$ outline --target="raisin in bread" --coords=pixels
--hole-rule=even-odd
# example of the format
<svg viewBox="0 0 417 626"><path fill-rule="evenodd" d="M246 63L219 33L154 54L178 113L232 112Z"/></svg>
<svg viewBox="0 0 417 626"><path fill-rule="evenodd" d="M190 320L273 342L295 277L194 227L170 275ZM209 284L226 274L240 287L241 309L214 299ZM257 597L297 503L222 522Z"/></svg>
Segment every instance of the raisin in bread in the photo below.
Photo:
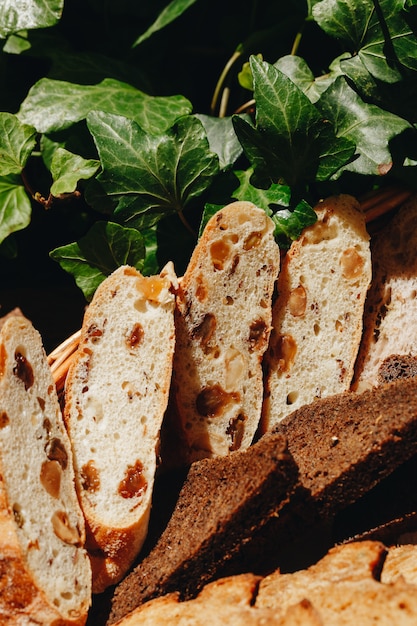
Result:
<svg viewBox="0 0 417 626"><path fill-rule="evenodd" d="M251 538L256 529L261 529L271 517L277 517L282 507L292 493L297 482L297 468L292 458L287 452L285 438L269 433L247 449L236 451L228 455L198 460L191 465L170 520L155 546L117 586L113 597L109 623L113 623L138 606L151 599L173 591L179 591L182 599L192 597L208 582L218 577L222 566Z"/></svg>
<svg viewBox="0 0 417 626"><path fill-rule="evenodd" d="M353 388L359 390L379 384L379 371L385 360L395 355L397 359L401 355L417 357L417 333L414 321L417 315L417 195L414 195L404 204L393 218L372 240L371 246L373 270L373 281L365 304L364 321L364 330L355 368Z"/></svg>
<svg viewBox="0 0 417 626"><path fill-rule="evenodd" d="M181 281L177 300L176 319L177 341L174 362L174 390L178 419L188 452L185 456L190 461L209 456L222 455L250 445L259 423L262 402L263 382L261 361L268 342L271 322L271 303L274 286L279 271L280 253L273 236L274 224L264 211L247 202L235 202L217 212L207 224Z"/></svg>
<svg viewBox="0 0 417 626"><path fill-rule="evenodd" d="M121 266L99 286L85 314L79 346L66 380L64 416L72 444L78 493L87 523L87 545L93 568L93 590L96 594L119 580L130 566L143 544L147 533L161 425L166 407L170 385L175 337L174 316L175 289L178 283L170 263L159 276L143 277L134 267Z"/></svg>
<svg viewBox="0 0 417 626"><path fill-rule="evenodd" d="M262 422L263 431L267 430L294 410L317 399L341 392L349 388L362 332L363 308L371 277L371 263L369 238L365 224L365 218L356 200L348 195L328 198L316 206L317 222L304 230L300 238L292 244L283 261L278 281L278 296L274 304L270 345L264 359L266 375L265 382L266 391Z"/></svg>
<svg viewBox="0 0 417 626"><path fill-rule="evenodd" d="M0 335L0 623L17 625L36 624L50 625L54 624L78 626L85 624L91 600L91 569L89 560L83 546L85 538L84 520L77 499L70 443L64 425L52 376L47 361L40 334L26 317L15 315L5 320Z"/></svg>

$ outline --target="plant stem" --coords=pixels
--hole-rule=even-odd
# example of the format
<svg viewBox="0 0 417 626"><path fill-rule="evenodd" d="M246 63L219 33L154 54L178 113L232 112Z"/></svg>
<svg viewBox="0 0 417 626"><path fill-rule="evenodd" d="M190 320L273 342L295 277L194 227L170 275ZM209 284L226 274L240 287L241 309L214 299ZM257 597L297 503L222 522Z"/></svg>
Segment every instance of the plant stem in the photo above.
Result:
<svg viewBox="0 0 417 626"><path fill-rule="evenodd" d="M220 96L230 71L234 64L237 60L242 54L241 50L237 49L230 58L226 64L222 72L216 85L211 104L211 111L212 115L216 115L215 114Z"/></svg>

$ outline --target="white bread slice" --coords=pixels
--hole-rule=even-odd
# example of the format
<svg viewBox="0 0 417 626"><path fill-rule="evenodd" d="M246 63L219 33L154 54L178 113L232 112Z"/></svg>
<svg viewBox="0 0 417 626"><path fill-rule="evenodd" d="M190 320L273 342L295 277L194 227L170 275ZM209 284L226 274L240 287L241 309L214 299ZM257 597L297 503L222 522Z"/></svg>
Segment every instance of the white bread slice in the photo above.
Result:
<svg viewBox="0 0 417 626"><path fill-rule="evenodd" d="M265 212L249 202L235 202L220 210L209 220L191 258L179 288L176 313L176 332L177 340L174 361L174 392L179 422L186 444L188 462L205 457L225 455L235 449L249 447L259 423L263 393L262 358L268 343L271 323L271 303L274 286L279 271L280 253L273 236L274 224Z"/></svg>
<svg viewBox="0 0 417 626"><path fill-rule="evenodd" d="M326 199L315 207L317 222L304 230L299 239L292 244L283 261L277 285L278 295L273 307L273 327L269 347L264 359L265 367L265 398L262 421L262 430L267 431L292 411L319 398L336 394L349 389L361 337L364 304L371 277L371 263L369 237L366 229L364 216L357 201L347 194Z"/></svg>
<svg viewBox="0 0 417 626"><path fill-rule="evenodd" d="M98 593L121 579L141 549L147 534L158 451L160 430L169 394L175 338L174 315L176 277L171 262L158 276L144 277L133 267L123 266L114 271L98 288L84 316L79 347L69 370L66 382L64 416L72 444L78 493L87 524L87 545L93 568L93 592Z"/></svg>
<svg viewBox="0 0 417 626"><path fill-rule="evenodd" d="M84 521L76 493L70 443L64 425L53 379L47 361L40 334L26 318L20 315L12 315L5 320L0 335L0 623L18 625L32 624L81 626L85 624L91 601L91 566L83 546L85 538Z"/></svg>
<svg viewBox="0 0 417 626"><path fill-rule="evenodd" d="M371 244L373 271L373 281L365 304L364 321L364 332L357 359L354 380L352 386L354 390L359 391L379 385L379 370L389 358L395 356L398 361L399 356L417 357L417 327L415 323L417 316L417 195L413 195L386 226L373 237Z"/></svg>

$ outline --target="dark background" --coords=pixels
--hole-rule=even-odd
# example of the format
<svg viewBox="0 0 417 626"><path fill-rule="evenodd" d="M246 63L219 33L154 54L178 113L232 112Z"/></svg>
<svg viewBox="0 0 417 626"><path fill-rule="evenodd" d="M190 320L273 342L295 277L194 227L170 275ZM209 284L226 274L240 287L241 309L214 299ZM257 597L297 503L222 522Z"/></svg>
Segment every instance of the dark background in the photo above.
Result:
<svg viewBox="0 0 417 626"><path fill-rule="evenodd" d="M306 3L302 1L284 2L199 0L179 18L138 47L131 46L153 21L167 2L122 0L116 2L92 0L66 0L61 21L55 27L30 32L31 49L18 55L0 52L0 110L15 113L32 85L43 76L83 84L93 84L108 76L123 80L152 95L183 95L191 101L194 112L209 114L211 102L216 83L226 63L238 45L245 44L245 55L230 77L231 93L228 114L251 98L251 93L239 87L236 75L251 53L262 53L264 59L271 62L290 52L296 34L306 15ZM30 227L11 235L0 247L0 316L18 306L41 333L48 352L80 327L86 302L71 276L49 257L49 252L56 247L75 241L86 232L96 217L82 199L55 203L48 209L34 201ZM315 72L325 71L329 60L335 57L334 42L323 47L323 32L319 37L321 45L314 44L318 34L313 23L304 32L300 52L309 51L309 63ZM47 197L50 183L34 164L29 164L26 171L32 187Z"/></svg>

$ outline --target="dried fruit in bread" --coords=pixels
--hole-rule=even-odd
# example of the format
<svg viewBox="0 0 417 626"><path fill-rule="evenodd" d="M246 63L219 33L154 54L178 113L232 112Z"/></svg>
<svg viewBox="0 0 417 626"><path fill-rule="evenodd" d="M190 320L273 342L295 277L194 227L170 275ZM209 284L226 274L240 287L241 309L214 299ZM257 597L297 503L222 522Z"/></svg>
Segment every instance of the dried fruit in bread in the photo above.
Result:
<svg viewBox="0 0 417 626"><path fill-rule="evenodd" d="M54 383L47 361L40 334L26 318L20 315L12 315L5 320L0 333L0 623L5 624L59 624L71 626L82 626L86 621L91 599L91 563L83 546L85 539L84 521L76 493L70 443L65 429Z"/></svg>
<svg viewBox="0 0 417 626"><path fill-rule="evenodd" d="M179 424L185 440L189 461L209 456L222 455L250 445L257 429L261 413L263 382L261 361L268 343L271 323L271 303L274 286L279 271L280 253L273 236L274 224L264 211L247 202L235 202L217 212L208 222L181 281L177 300L176 321L177 342L174 361L174 393Z"/></svg>
<svg viewBox="0 0 417 626"><path fill-rule="evenodd" d="M402 354L405 358L417 357L417 335L414 322L417 315L417 197L415 194L403 205L391 221L373 237L371 247L372 253L373 279L365 305L364 318L364 330L355 368L353 387L357 391L380 384L380 369L383 377L385 368L384 362L391 357L399 358Z"/></svg>
<svg viewBox="0 0 417 626"><path fill-rule="evenodd" d="M68 374L65 393L65 418L73 449L78 493L87 523L87 544L93 567L93 590L96 594L119 580L130 566L143 545L147 533L161 426L168 399L175 339L174 312L176 278L171 263L159 276L143 277L134 267L121 266L99 286L84 318L79 348Z"/></svg>
<svg viewBox="0 0 417 626"><path fill-rule="evenodd" d="M350 386L361 336L364 304L371 277L371 263L369 237L366 229L364 216L357 201L352 196L343 195L329 198L316 206L317 222L304 230L299 239L294 242L284 258L278 280L277 297L273 309L272 330L269 347L265 357L265 399L262 421L262 431L268 430L294 410L317 399L345 391Z"/></svg>

